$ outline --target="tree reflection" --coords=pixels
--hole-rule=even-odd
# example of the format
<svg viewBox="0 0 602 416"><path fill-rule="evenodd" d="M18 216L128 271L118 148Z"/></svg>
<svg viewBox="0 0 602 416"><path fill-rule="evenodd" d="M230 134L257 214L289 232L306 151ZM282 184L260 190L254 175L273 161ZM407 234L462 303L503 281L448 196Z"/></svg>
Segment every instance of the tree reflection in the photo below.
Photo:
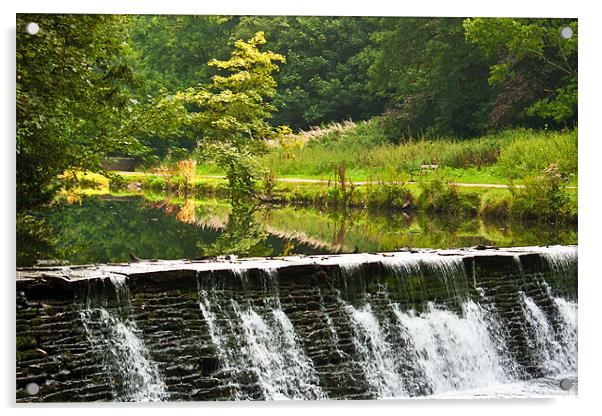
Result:
<svg viewBox="0 0 602 416"><path fill-rule="evenodd" d="M16 262L18 267L30 266L34 265L40 259L47 259L56 257L57 253L57 243L56 238L53 238L53 234L49 225L45 220L26 213L18 213L16 219Z"/></svg>
<svg viewBox="0 0 602 416"><path fill-rule="evenodd" d="M273 250L267 243L268 233L264 224L260 219L261 215L256 215L266 207L254 201L238 199L237 204L233 207L226 226L216 241L208 245L197 245L202 256L213 256L229 254L235 254L239 256L268 256L272 254Z"/></svg>

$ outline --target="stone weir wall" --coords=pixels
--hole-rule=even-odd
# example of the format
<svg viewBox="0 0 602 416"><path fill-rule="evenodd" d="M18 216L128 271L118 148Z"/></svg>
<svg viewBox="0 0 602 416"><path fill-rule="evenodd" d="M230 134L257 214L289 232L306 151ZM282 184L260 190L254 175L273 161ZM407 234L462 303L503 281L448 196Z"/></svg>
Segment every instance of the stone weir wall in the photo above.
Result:
<svg viewBox="0 0 602 416"><path fill-rule="evenodd" d="M568 320L566 304L577 304L577 247L531 248L496 250L429 251L196 262L181 261L17 270L17 329L16 402L280 399L363 399L428 395L443 391L469 389L492 383L543 376L576 369L576 326Z"/></svg>

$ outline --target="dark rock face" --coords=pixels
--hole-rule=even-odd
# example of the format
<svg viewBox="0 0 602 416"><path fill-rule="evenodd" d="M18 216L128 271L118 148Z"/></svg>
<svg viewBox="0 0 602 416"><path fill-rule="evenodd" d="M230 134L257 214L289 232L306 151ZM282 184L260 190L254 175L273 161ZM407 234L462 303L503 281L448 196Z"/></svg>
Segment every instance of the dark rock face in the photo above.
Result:
<svg viewBox="0 0 602 416"><path fill-rule="evenodd" d="M418 253L386 256L355 264L344 261L292 262L272 269L265 260L260 266L239 268L183 266L110 269L81 278L60 270L21 271L17 282L17 402L168 400L260 400L287 397L310 399L368 399L389 396L416 396L435 393L444 388L461 389L484 376L472 369L449 370L450 378L434 379L431 366L419 363L437 358L442 366L448 356L434 357L420 336L422 323L430 322L430 328L441 319L450 320L433 339L444 336L456 324L464 331L485 331L496 366L482 370L500 381L543 376L555 371L552 361L574 366L577 359L565 351L573 351L558 298L576 302L577 271L575 255L560 262L542 252L489 252L482 250L445 255ZM35 382L41 389L31 397L24 387ZM545 342L552 343L564 353L555 355ZM468 366L477 359L460 351ZM442 351L449 346L441 344L431 351ZM542 341L542 327L548 337Z"/></svg>

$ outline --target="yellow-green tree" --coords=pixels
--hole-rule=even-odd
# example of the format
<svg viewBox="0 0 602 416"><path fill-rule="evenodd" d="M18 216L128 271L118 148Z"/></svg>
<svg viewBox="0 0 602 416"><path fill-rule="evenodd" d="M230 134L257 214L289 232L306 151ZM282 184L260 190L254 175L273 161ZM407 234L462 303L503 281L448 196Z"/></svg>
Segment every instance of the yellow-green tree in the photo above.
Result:
<svg viewBox="0 0 602 416"><path fill-rule="evenodd" d="M274 52L259 50L266 42L263 32L258 32L248 41L238 40L235 44L235 49L227 61L211 60L208 65L217 69L219 74L213 76L210 84L188 89L176 94L176 98L190 109L186 122L198 132L199 138L197 145L199 156L213 158L226 172L230 185L232 197L235 200L252 195L257 181L261 173L261 169L255 158L266 151L265 141L275 139L290 132L290 128L283 126L274 127L267 121L276 110L271 100L276 94L276 82L271 74L279 69L277 62L284 63L285 57Z"/></svg>

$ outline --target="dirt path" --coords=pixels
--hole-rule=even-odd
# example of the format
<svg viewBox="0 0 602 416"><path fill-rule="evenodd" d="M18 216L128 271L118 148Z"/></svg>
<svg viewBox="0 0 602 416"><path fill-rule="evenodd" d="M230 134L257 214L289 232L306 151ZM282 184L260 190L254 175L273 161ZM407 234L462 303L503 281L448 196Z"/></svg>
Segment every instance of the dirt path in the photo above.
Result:
<svg viewBox="0 0 602 416"><path fill-rule="evenodd" d="M470 188L490 188L505 189L509 188L509 185L503 184L470 183L469 183L451 182L456 186ZM301 178L277 178L276 181L287 183L332 183L332 180ZM351 182L347 182L356 186L363 186L373 184L418 184L418 182L412 181L353 181ZM117 173L123 176L144 175L148 175L143 172L132 172L118 171ZM225 179L225 176L219 175L199 175L198 178L219 179ZM567 186L566 189L577 189L577 186ZM524 188L524 185L515 185L516 188ZM164 174L151 174L157 176L161 176Z"/></svg>

